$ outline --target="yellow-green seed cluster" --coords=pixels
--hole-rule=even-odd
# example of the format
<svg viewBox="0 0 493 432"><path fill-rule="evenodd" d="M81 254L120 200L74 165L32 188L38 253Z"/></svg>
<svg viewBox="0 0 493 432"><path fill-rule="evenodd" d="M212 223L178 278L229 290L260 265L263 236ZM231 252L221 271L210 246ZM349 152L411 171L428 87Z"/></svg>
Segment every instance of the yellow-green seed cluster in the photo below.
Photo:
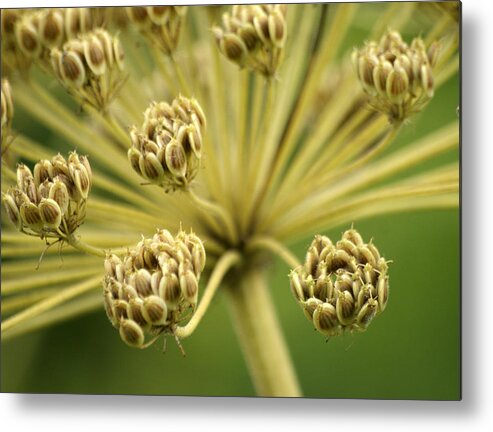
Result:
<svg viewBox="0 0 493 432"><path fill-rule="evenodd" d="M388 265L372 242L365 244L357 231L351 228L343 234L342 239L334 245L328 237L317 235L308 249L304 265L291 271L290 276L291 290L306 316L320 333L327 337L339 335L347 331L364 331L376 315L384 310L388 299Z"/></svg>
<svg viewBox="0 0 493 432"><path fill-rule="evenodd" d="M439 52L439 45L436 41L427 48L421 38L414 38L410 46L403 41L401 36L398 32L390 30L378 41L367 42L363 48L353 52L353 61L359 81L369 97L370 104L374 109L387 115L391 123L399 122L418 112L427 104L434 94L434 84L432 68L436 63Z"/></svg>
<svg viewBox="0 0 493 432"><path fill-rule="evenodd" d="M87 103L100 110L104 110L115 94L122 82L124 65L124 52L119 40L116 36L111 36L105 29L97 29L90 32L82 33L66 42L61 49L55 47L51 52L51 64L55 74L65 88L83 103Z"/></svg>
<svg viewBox="0 0 493 432"><path fill-rule="evenodd" d="M129 19L139 29L140 33L154 45L167 55L171 55L176 51L182 26L186 15L187 10L187 6L173 6L168 6L130 7L126 8Z"/></svg>
<svg viewBox="0 0 493 432"><path fill-rule="evenodd" d="M272 4L268 5L234 5L231 14L225 13L222 18L223 27L214 26L213 31L218 46L223 55L231 61L243 67L256 71L267 77L274 76L281 62L287 34L286 5L280 4Z"/></svg>
<svg viewBox="0 0 493 432"><path fill-rule="evenodd" d="M33 173L25 164L20 164L17 169L17 186L9 189L2 197L6 212L9 218L19 231L44 238L48 237L63 238L72 233L84 222L85 214L85 207L92 181L92 172L87 157L79 155L75 152L71 152L67 160L59 154L50 160L41 160L34 167Z"/></svg>
<svg viewBox="0 0 493 432"><path fill-rule="evenodd" d="M199 279L205 265L206 256L204 247L200 239L194 234L181 231L174 238L168 230L160 230L151 238L142 240L121 259L115 255L110 255L105 259L104 300L106 312L113 326L119 330L122 340L130 346L140 348L148 346L163 332L173 332L173 328L186 317L187 313L194 310L197 303ZM153 339L146 341L146 334Z"/></svg>
<svg viewBox="0 0 493 432"><path fill-rule="evenodd" d="M202 151L202 138L206 123L206 118L196 99L179 96L173 100L171 104L164 102L153 102L144 113L144 122L140 131L134 126L130 132L132 146L128 152L128 157L133 168L136 172L150 182L161 186L167 191L185 187L194 179L198 172Z"/></svg>
<svg viewBox="0 0 493 432"><path fill-rule="evenodd" d="M33 60L39 60L48 64L51 49L62 46L64 42L76 37L81 33L90 31L104 23L104 9L100 8L48 8L46 9L30 10L18 9L2 10L2 46L5 66L14 71L21 71L27 69Z"/></svg>

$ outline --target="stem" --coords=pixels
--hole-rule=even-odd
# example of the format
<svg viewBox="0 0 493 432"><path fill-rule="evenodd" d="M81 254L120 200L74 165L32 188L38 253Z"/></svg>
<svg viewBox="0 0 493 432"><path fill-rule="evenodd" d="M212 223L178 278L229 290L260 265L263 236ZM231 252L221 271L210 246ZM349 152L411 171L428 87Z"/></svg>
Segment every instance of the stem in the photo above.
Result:
<svg viewBox="0 0 493 432"><path fill-rule="evenodd" d="M302 265L294 254L281 243L275 239L271 237L263 237L259 236L252 239L248 244L249 249L266 249L272 252L282 259L286 264L292 268L296 268Z"/></svg>
<svg viewBox="0 0 493 432"><path fill-rule="evenodd" d="M105 258L107 254L105 250L95 247L83 242L78 238L76 238L74 234L69 234L65 239L71 246L78 250L93 256L101 257Z"/></svg>
<svg viewBox="0 0 493 432"><path fill-rule="evenodd" d="M43 312L53 308L58 305L65 302L90 290L93 289L101 283L101 276L99 275L79 283L61 291L9 318L2 323L1 332L3 334L19 324L28 320L33 317L37 316Z"/></svg>
<svg viewBox="0 0 493 432"><path fill-rule="evenodd" d="M228 251L219 259L209 280L203 296L199 305L193 316L186 326L182 327L177 327L174 331L174 335L180 338L185 338L190 336L194 331L200 322L208 308L217 289L220 285L225 275L231 268L233 266L240 261L241 257L239 253L235 251Z"/></svg>
<svg viewBox="0 0 493 432"><path fill-rule="evenodd" d="M190 98L191 94L187 81L184 76L182 71L175 58L174 57L170 57L170 61L171 61L176 78L177 78L180 85L181 91L183 92Z"/></svg>
<svg viewBox="0 0 493 432"><path fill-rule="evenodd" d="M224 208L218 205L200 197L194 193L191 189L187 189L186 192L190 199L200 208L205 211L212 213L220 218L225 225L231 240L232 239L237 239L236 231L233 220L230 216L224 209ZM222 229L221 227L216 225L216 228Z"/></svg>
<svg viewBox="0 0 493 432"><path fill-rule="evenodd" d="M236 285L230 285L226 291L233 321L248 368L258 395L274 397L301 397L301 392L285 341L269 294L264 273L257 271L251 271L241 278Z"/></svg>

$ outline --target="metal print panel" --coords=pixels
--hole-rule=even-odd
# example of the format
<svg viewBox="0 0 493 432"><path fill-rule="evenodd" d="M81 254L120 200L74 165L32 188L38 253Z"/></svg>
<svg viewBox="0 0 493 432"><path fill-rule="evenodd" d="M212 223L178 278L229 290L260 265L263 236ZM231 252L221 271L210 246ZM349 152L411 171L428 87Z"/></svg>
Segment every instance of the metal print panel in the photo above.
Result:
<svg viewBox="0 0 493 432"><path fill-rule="evenodd" d="M460 258L459 227L460 3L446 2L404 2L112 7L108 8L1 9L2 47L2 263L1 392L460 400Z"/></svg>

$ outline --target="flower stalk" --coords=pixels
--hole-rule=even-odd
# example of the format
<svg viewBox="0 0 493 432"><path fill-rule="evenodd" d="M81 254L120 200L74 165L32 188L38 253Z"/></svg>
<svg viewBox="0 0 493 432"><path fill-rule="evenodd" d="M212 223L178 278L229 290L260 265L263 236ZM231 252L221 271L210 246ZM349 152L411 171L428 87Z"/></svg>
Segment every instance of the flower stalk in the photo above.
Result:
<svg viewBox="0 0 493 432"><path fill-rule="evenodd" d="M275 397L301 397L302 393L278 319L269 293L266 275L260 270L250 270L235 282L231 282L225 291L230 309L232 321L254 385L257 395Z"/></svg>

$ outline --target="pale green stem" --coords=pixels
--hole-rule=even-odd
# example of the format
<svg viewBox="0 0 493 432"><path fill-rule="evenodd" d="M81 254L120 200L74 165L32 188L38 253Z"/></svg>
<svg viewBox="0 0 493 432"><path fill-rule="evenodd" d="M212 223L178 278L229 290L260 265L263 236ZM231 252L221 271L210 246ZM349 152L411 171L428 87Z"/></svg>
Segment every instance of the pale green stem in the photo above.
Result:
<svg viewBox="0 0 493 432"><path fill-rule="evenodd" d="M230 283L226 292L233 323L256 391L259 396L282 397L301 397L302 395L292 362L269 293L265 276L261 271L249 271L237 279L237 283Z"/></svg>
<svg viewBox="0 0 493 432"><path fill-rule="evenodd" d="M88 254L104 258L107 256L107 252L103 249L92 246L82 241L73 234L71 234L64 239L71 245L71 246L78 250Z"/></svg>
<svg viewBox="0 0 493 432"><path fill-rule="evenodd" d="M193 333L205 314L218 288L227 272L236 264L240 261L241 255L235 251L229 251L222 255L214 268L206 287L204 294L197 309L189 322L183 327L178 327L174 329L174 335L180 338L184 338L188 337Z"/></svg>
<svg viewBox="0 0 493 432"><path fill-rule="evenodd" d="M33 273L35 266L33 265L30 272L25 277L8 280L4 280L2 284L2 293L4 296L16 293L22 291L36 288L44 286L52 286L67 282L71 282L75 280L89 277L102 272L103 267L102 262L99 269L93 267L75 268L69 270L54 272L49 274L43 273Z"/></svg>
<svg viewBox="0 0 493 432"><path fill-rule="evenodd" d="M192 95L190 91L190 89L186 79L185 78L180 66L174 57L170 57L170 60L173 66L173 68L176 78L177 78L180 85L181 90L187 97L191 97Z"/></svg>
<svg viewBox="0 0 493 432"><path fill-rule="evenodd" d="M56 294L9 318L2 323L1 331L2 335L21 323L26 321L60 304L86 292L92 289L101 283L101 275L97 276L79 283Z"/></svg>
<svg viewBox="0 0 493 432"><path fill-rule="evenodd" d="M64 304L40 314L20 323L4 334L2 334L2 342L27 333L44 328L50 325L57 324L65 320L71 319L82 314L92 311L98 308L102 308L101 293L95 293L96 295L83 296L83 297L71 302Z"/></svg>

